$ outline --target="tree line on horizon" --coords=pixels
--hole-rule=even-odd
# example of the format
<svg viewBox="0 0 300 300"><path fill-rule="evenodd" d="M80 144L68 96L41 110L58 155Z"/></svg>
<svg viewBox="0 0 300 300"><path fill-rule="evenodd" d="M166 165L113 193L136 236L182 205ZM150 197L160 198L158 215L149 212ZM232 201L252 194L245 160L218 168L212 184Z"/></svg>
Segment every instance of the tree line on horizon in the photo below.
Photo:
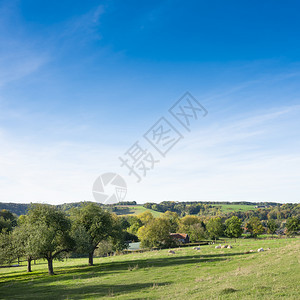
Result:
<svg viewBox="0 0 300 300"><path fill-rule="evenodd" d="M232 216L237 216L244 221L248 220L252 217L257 217L261 220L266 220L270 219L279 220L284 220L290 217L296 217L300 218L300 204L296 203L291 203L281 204L270 202L255 203L247 202L183 202L165 201L160 203L145 203L143 206L148 209L151 209L163 213L167 211L175 212L182 217L186 215L213 216L218 216L228 218ZM255 205L259 206L257 209L244 211L240 210L235 210L228 212L223 212L219 205Z"/></svg>
<svg viewBox="0 0 300 300"><path fill-rule="evenodd" d="M140 205L146 208L161 212L171 211L176 212L181 216L193 214L192 215L202 214L205 215L216 215L221 213L220 205L231 205L264 206L265 208L259 210L269 212L270 210L277 211L281 211L277 219L283 218L287 213L287 211L295 217L295 210L298 210L297 214L300 214L300 204L296 204L290 203L282 204L274 202L250 202L240 201L236 202L222 201L184 201L180 202L176 201L164 201L159 203L154 203L148 202ZM31 205L36 203L8 203L0 202L0 211L4 209L8 210L18 216L26 214ZM114 211L114 208L118 206L133 206L138 205L136 201L123 201L116 204L111 204L105 205L100 203L96 203L98 206L109 209L110 211ZM75 202L71 203L67 203L55 205L57 207L65 211L67 211L75 207L79 207L83 204L88 202ZM239 217L243 219L243 214ZM95 203L94 201L89 203ZM238 211L234 211L235 214ZM266 217L263 214L262 217Z"/></svg>
<svg viewBox="0 0 300 300"><path fill-rule="evenodd" d="M84 203L67 211L56 206L45 204L32 204L26 215L22 215L18 218L7 210L0 211L0 264L9 264L19 258L27 258L27 271L31 272L31 264L33 260L44 258L48 263L48 271L50 275L54 274L53 263L54 259L61 259L69 255L74 257L84 255L88 256L88 264L92 266L94 254L101 255L111 252L117 252L126 249L129 241L140 241L143 248L163 248L177 246L179 242L172 237L169 233L184 233L188 234L191 242L198 242L206 239L217 239L221 237L237 238L241 237L242 233L247 232L253 237L266 232L273 234L283 225L277 220L270 218L265 222L254 215L244 222L237 216L208 216L186 215L182 217L175 212L167 211L157 218L152 215L150 211L146 211L136 216L118 216L94 203ZM289 217L284 224L286 233L290 235L297 233L300 228L299 217Z"/></svg>

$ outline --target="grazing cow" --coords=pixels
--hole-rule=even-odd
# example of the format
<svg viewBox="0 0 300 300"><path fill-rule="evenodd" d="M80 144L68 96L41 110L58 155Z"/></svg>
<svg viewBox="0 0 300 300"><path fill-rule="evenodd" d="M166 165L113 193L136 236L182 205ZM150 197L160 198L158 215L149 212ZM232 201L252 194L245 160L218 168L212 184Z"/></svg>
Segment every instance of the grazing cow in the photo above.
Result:
<svg viewBox="0 0 300 300"><path fill-rule="evenodd" d="M223 245L222 244L221 249L227 248L229 246L227 245Z"/></svg>
<svg viewBox="0 0 300 300"><path fill-rule="evenodd" d="M230 245L226 248L232 249L232 246Z"/></svg>
<svg viewBox="0 0 300 300"><path fill-rule="evenodd" d="M256 251L261 252L265 251L264 250L263 248L260 248Z"/></svg>
<svg viewBox="0 0 300 300"><path fill-rule="evenodd" d="M217 245L219 246L215 246L215 249L220 249L221 247L221 245Z"/></svg>
<svg viewBox="0 0 300 300"><path fill-rule="evenodd" d="M171 254L175 254L175 251L171 250L169 250L168 253Z"/></svg>

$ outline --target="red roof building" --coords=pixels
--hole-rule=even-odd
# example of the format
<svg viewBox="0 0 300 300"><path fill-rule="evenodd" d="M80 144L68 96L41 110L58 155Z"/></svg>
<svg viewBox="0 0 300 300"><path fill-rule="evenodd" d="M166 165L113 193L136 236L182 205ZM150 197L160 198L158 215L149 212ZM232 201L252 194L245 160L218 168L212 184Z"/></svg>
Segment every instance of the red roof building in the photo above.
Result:
<svg viewBox="0 0 300 300"><path fill-rule="evenodd" d="M188 234L180 233L170 233L170 234L172 237L173 238L177 240L182 243L189 243L190 241L189 242L189 238Z"/></svg>

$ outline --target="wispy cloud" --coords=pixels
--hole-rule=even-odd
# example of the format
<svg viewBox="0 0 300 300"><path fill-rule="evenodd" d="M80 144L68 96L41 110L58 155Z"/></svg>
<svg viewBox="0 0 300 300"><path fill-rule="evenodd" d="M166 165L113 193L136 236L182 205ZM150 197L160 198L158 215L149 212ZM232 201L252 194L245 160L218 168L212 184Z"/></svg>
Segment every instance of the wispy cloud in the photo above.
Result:
<svg viewBox="0 0 300 300"><path fill-rule="evenodd" d="M16 13L15 2L11 2L4 1L0 8L0 46L1 44L0 53L0 87L2 87L9 82L18 80L35 72L41 68L49 59L47 52L39 48L37 41L28 35L25 30L21 30L23 24Z"/></svg>
<svg viewBox="0 0 300 300"><path fill-rule="evenodd" d="M102 38L101 33L99 26L101 23L101 16L105 13L105 9L103 5L99 5L86 13L82 14L83 15L76 16L62 24L59 26L62 26L62 33L60 34L60 38L65 39L70 39L72 40L80 38L81 41L86 41L91 39L94 40L98 40Z"/></svg>
<svg viewBox="0 0 300 300"><path fill-rule="evenodd" d="M38 202L57 203L88 200L92 200L92 196L91 191L93 182L100 174L117 167L115 158L118 154L117 148L101 144L85 145L71 141L59 142L50 141L47 143L35 142L25 139L17 140L4 130L0 130L0 135L0 201L25 202Z"/></svg>
<svg viewBox="0 0 300 300"><path fill-rule="evenodd" d="M269 201L288 202L297 202L300 198L300 194L297 187L300 179L300 144L296 138L297 132L287 138L286 133L300 127L299 121L294 117L300 113L300 106L280 107L277 111L261 112L255 116L233 121L207 127L188 136L177 146L170 153L156 168L153 173L149 172L148 176L142 184L136 184L130 179L132 188L128 195L129 198L158 202L164 200L182 201L187 200ZM281 131L277 130L280 123Z"/></svg>

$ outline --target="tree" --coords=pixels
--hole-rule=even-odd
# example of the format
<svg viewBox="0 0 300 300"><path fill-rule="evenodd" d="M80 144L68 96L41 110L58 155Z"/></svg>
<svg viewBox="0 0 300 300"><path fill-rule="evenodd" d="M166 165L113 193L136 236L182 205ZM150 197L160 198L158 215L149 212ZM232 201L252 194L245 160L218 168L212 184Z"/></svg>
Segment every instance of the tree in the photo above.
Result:
<svg viewBox="0 0 300 300"><path fill-rule="evenodd" d="M72 237L76 237L76 251L80 253L88 253L89 257L89 265L92 266L93 264L93 260L94 252L100 242L107 239L112 236L113 226L113 220L111 214L100 207L94 203L88 203L82 205L82 207L73 209L71 213L71 218L73 221Z"/></svg>
<svg viewBox="0 0 300 300"><path fill-rule="evenodd" d="M151 221L145 225L141 227L138 231L138 236L141 242L141 246L144 247L148 248L155 247L168 247L174 244L174 241L170 235L171 225L169 221L165 218L156 218Z"/></svg>
<svg viewBox="0 0 300 300"><path fill-rule="evenodd" d="M202 224L204 223L198 223L196 224L190 225L187 231L186 232L189 236L191 242L198 242L206 238L206 231L204 226Z"/></svg>
<svg viewBox="0 0 300 300"><path fill-rule="evenodd" d="M226 228L225 231L226 236L230 237L231 238L239 238L242 234L243 230L241 226L242 224L242 220L235 216L230 217L232 218L226 220L225 223Z"/></svg>
<svg viewBox="0 0 300 300"><path fill-rule="evenodd" d="M42 244L43 240L43 236L41 236L47 229L46 225L38 222L31 224L28 222L28 218L23 218L19 224L12 233L12 241L15 253L16 253L17 257L26 257L27 263L27 272L31 272L31 261L40 257L40 250L45 246Z"/></svg>
<svg viewBox="0 0 300 300"><path fill-rule="evenodd" d="M202 239L206 238L206 232L205 225L201 219L200 217L196 216L187 215L180 220L179 232L188 234L191 242L196 242L201 240Z"/></svg>
<svg viewBox="0 0 300 300"><path fill-rule="evenodd" d="M171 232L176 233L179 227L179 224L180 220L178 214L175 212L167 211L161 215L161 218L165 218L165 219L169 220L171 228L170 226L170 228Z"/></svg>
<svg viewBox="0 0 300 300"><path fill-rule="evenodd" d="M143 225L142 221L136 216L130 216L128 219L128 221L130 225L130 227L126 230L130 233L134 235L136 235L140 227L144 226Z"/></svg>
<svg viewBox="0 0 300 300"><path fill-rule="evenodd" d="M154 218L151 212L150 211L146 211L136 216L141 220L141 221L143 224L144 225L148 223L154 219Z"/></svg>
<svg viewBox="0 0 300 300"><path fill-rule="evenodd" d="M287 233L289 235L293 235L297 233L300 228L300 222L299 218L295 217L291 217L289 218L288 218L286 223Z"/></svg>
<svg viewBox="0 0 300 300"><path fill-rule="evenodd" d="M198 216L187 215L183 217L180 221L180 225L189 226L195 224L201 223L202 221L200 217Z"/></svg>
<svg viewBox="0 0 300 300"><path fill-rule="evenodd" d="M10 264L16 257L17 259L16 253L15 253L12 241L12 237L11 232L0 232L0 264L4 264L6 263Z"/></svg>
<svg viewBox="0 0 300 300"><path fill-rule="evenodd" d="M28 222L28 229L31 233L29 238L35 237L34 241L38 241L36 252L41 257L45 258L48 263L48 272L50 275L54 275L53 266L53 260L59 258L63 252L67 252L72 250L74 243L70 236L71 224L65 213L54 206L43 204L33 204L29 210L26 222ZM33 239L30 243L33 244Z"/></svg>
<svg viewBox="0 0 300 300"><path fill-rule="evenodd" d="M276 231L278 228L279 227L277 222L273 219L269 219L267 223L268 233L272 234L273 237L273 235Z"/></svg>
<svg viewBox="0 0 300 300"><path fill-rule="evenodd" d="M128 235L125 233L127 233L123 228L124 223L123 222L123 218L116 215L117 214L113 214L111 215L112 219L112 226L111 235L109 238L109 239L112 243L113 246L112 247L114 251L120 251L124 249L128 248L128 244L126 239Z"/></svg>
<svg viewBox="0 0 300 300"><path fill-rule="evenodd" d="M16 224L16 217L9 211L5 209L4 209L0 211L0 232L9 231L11 231Z"/></svg>
<svg viewBox="0 0 300 300"><path fill-rule="evenodd" d="M261 234L265 231L263 226L261 222L258 217L252 217L246 224L246 230L252 234L250 235L256 238L259 234Z"/></svg>
<svg viewBox="0 0 300 300"><path fill-rule="evenodd" d="M217 217L215 218L211 218L208 222L206 226L206 228L211 239L217 239L224 234L224 229L221 218Z"/></svg>

